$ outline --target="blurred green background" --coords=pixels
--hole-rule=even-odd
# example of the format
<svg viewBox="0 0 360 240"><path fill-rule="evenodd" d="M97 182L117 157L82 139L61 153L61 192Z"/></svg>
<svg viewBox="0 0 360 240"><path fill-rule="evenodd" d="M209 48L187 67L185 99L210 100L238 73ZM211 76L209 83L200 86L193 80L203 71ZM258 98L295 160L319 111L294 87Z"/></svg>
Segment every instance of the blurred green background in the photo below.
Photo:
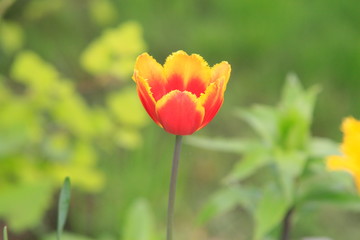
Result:
<svg viewBox="0 0 360 240"><path fill-rule="evenodd" d="M239 122L233 115L234 107L247 107L255 103L276 104L287 72L295 72L306 87L316 84L322 88L315 110L313 134L322 137L329 137L337 141L341 141L340 122L344 116L360 117L360 99L358 95L360 87L360 0L341 1L329 0L308 1L224 0L167 1L163 0L0 0L0 226L9 225L10 239L51 239L48 235L55 229L56 203L59 188L65 176L70 176L73 183L71 208L66 231L93 239L110 240L115 239L134 240L131 228L148 229L151 233L138 239L160 239L164 232L169 177L174 136L170 136L152 122L140 105L131 77L136 56L146 50L162 64L170 53L180 49L203 56L211 66L223 60L232 64L232 73L221 111L209 125L194 135L214 137L239 137L252 134L247 125ZM175 216L177 239L249 239L252 224L248 217L241 209L218 218L206 225L197 224L197 215L210 194L219 187L221 179L237 159L237 155L200 149L186 144L183 149ZM309 213L309 221L294 226L296 236L326 235L338 239L356 239L358 215L325 206ZM88 239L74 235L70 235L75 239ZM343 232L349 232L345 238Z"/></svg>

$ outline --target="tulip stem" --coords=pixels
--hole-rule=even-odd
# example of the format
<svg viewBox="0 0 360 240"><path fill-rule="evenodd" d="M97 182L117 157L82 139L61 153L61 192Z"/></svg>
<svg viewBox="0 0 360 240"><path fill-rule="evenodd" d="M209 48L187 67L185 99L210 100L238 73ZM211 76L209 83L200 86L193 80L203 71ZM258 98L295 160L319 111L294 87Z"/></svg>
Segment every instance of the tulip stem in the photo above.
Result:
<svg viewBox="0 0 360 240"><path fill-rule="evenodd" d="M172 227L174 208L175 199L178 168L179 163L181 148L182 140L182 136L180 135L176 135L176 138L174 152L173 157L172 168L170 184L168 202L167 224L167 235L166 240L172 240Z"/></svg>

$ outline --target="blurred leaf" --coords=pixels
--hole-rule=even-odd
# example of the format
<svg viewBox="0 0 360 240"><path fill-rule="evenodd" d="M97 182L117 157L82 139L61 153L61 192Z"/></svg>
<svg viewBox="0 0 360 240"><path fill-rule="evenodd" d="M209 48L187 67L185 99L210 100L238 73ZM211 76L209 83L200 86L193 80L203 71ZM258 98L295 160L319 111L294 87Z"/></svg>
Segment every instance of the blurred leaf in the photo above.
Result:
<svg viewBox="0 0 360 240"><path fill-rule="evenodd" d="M3 240L8 240L7 228L8 227L4 226L3 231Z"/></svg>
<svg viewBox="0 0 360 240"><path fill-rule="evenodd" d="M143 199L139 199L131 206L127 215L126 221L123 230L124 228L123 240L153 240L156 238L155 231L155 222L153 214L147 201Z"/></svg>
<svg viewBox="0 0 360 240"><path fill-rule="evenodd" d="M355 185L352 177L349 173L345 172L328 172L323 165L323 167L321 170L314 173L306 178L302 179L302 183L298 185L297 194L297 204L315 203L322 204L322 203L337 204L341 205L342 200L344 203L344 208L347 208L351 206L355 206L358 208L356 201L359 197L357 193ZM360 201L357 203L360 204Z"/></svg>
<svg viewBox="0 0 360 240"><path fill-rule="evenodd" d="M129 128L120 128L114 133L113 134L115 142L117 145L127 149L134 149L138 147L142 142L142 138L138 130Z"/></svg>
<svg viewBox="0 0 360 240"><path fill-rule="evenodd" d="M41 97L50 93L53 92L56 81L59 78L59 74L55 68L50 64L46 62L42 59L35 53L30 51L23 51L17 55L12 66L11 71L11 77L19 81L24 84L29 88L32 93Z"/></svg>
<svg viewBox="0 0 360 240"><path fill-rule="evenodd" d="M23 45L24 40L24 36L22 28L16 23L15 22L1 21L0 19L0 44L2 48L5 53L10 54L20 49Z"/></svg>
<svg viewBox="0 0 360 240"><path fill-rule="evenodd" d="M111 120L109 115L106 109L100 108L94 108L92 112L92 119L94 123L94 127L97 129L98 135L99 137L107 136L112 133L113 123Z"/></svg>
<svg viewBox="0 0 360 240"><path fill-rule="evenodd" d="M337 189L325 189L321 190L317 190L310 193L304 198L302 199L302 203L305 204L315 204L322 205L327 204L336 205L337 208L341 208L354 211L360 211L360 197L357 193L351 192L340 191Z"/></svg>
<svg viewBox="0 0 360 240"><path fill-rule="evenodd" d="M292 109L296 109L303 118L310 122L312 117L313 110L316 98L320 90L319 86L315 86L307 90L303 89L299 80L297 76L293 73L289 73L286 78L285 83L283 89L281 101L279 106L281 111L288 111Z"/></svg>
<svg viewBox="0 0 360 240"><path fill-rule="evenodd" d="M332 155L336 155L340 154L339 148L340 150L339 144L329 139L325 138L313 137L310 141L310 156L321 157L323 158Z"/></svg>
<svg viewBox="0 0 360 240"><path fill-rule="evenodd" d="M27 7L24 13L24 16L30 20L35 20L44 18L46 16L58 11L64 6L64 2L61 0L53 0L49 2L50 1L44 0L32 0L26 5Z"/></svg>
<svg viewBox="0 0 360 240"><path fill-rule="evenodd" d="M185 142L191 145L205 149L210 150L227 152L234 153L241 153L245 152L249 149L253 148L253 145L258 145L257 141L252 140L238 139L213 138L206 137L192 136L188 136L185 138Z"/></svg>
<svg viewBox="0 0 360 240"><path fill-rule="evenodd" d="M89 238L85 236L75 234L71 233L64 232L62 235L62 236L61 240L94 240L93 238ZM42 240L57 240L57 235L55 234L50 234L52 235L48 235L42 238Z"/></svg>
<svg viewBox="0 0 360 240"><path fill-rule="evenodd" d="M310 127L312 119L314 105L315 103L316 97L319 91L318 87L314 87L307 90L304 90L295 74L289 74L284 85L282 97L279 106L279 137L278 144L281 144L284 149L291 150L302 150L306 148L310 133Z"/></svg>
<svg viewBox="0 0 360 240"><path fill-rule="evenodd" d="M257 105L248 110L236 110L236 114L247 122L260 136L264 140L267 145L272 145L276 137L277 131L277 115L274 109L270 107Z"/></svg>
<svg viewBox="0 0 360 240"><path fill-rule="evenodd" d="M240 205L251 212L254 208L254 203L253 199L254 199L257 193L254 189L235 186L228 186L221 189L212 195L209 199L206 204L201 211L197 221L201 224L203 224L208 221L212 218L225 213Z"/></svg>
<svg viewBox="0 0 360 240"><path fill-rule="evenodd" d="M278 179L279 179L285 194L289 199L293 198L293 187L296 178L300 176L303 172L307 162L308 158L307 153L302 151L284 151L281 149L277 149L274 154L274 158L277 165L278 173Z"/></svg>
<svg viewBox="0 0 360 240"><path fill-rule="evenodd" d="M122 80L130 80L130 76L133 71L133 66L138 55L145 50L145 43L143 39L141 26L136 22L126 22L113 29L109 29L103 32L103 34L97 39L92 42L83 53L81 57L81 63L85 70L95 75L112 75L118 77Z"/></svg>
<svg viewBox="0 0 360 240"><path fill-rule="evenodd" d="M72 180L73 185L80 187L85 190L91 192L96 192L102 189L105 181L105 177L102 173L96 166L96 153L92 146L85 142L79 141L74 144L74 148L72 154L68 160L69 161L63 161L53 165L51 173L53 178L61 183L65 177L69 176Z"/></svg>
<svg viewBox="0 0 360 240"><path fill-rule="evenodd" d="M255 224L254 240L260 240L282 221L289 207L289 203L287 201L282 195L281 191L278 189L268 185L264 190L259 202L255 210L254 216Z"/></svg>
<svg viewBox="0 0 360 240"><path fill-rule="evenodd" d="M5 101L0 103L0 156L4 156L16 153L18 149L24 146L29 142L33 141L37 141L41 135L41 129L36 124L39 119L32 110L23 99L10 97Z"/></svg>
<svg viewBox="0 0 360 240"><path fill-rule="evenodd" d="M80 94L77 93L71 81L61 80L59 79L55 86L56 86L56 91L48 91L49 96L55 95L57 101L54 101L53 106L49 109L55 117L55 121L60 125L68 128L73 132L80 138L87 139L91 137L95 134L96 129L94 127L91 116L92 113L90 108Z"/></svg>
<svg viewBox="0 0 360 240"><path fill-rule="evenodd" d="M117 12L115 7L111 1L107 0L91 0L89 4L89 10L92 17L97 24L104 26L114 22L117 16Z"/></svg>
<svg viewBox="0 0 360 240"><path fill-rule="evenodd" d="M71 191L71 187L70 178L66 177L62 188L60 194L58 206L58 213L57 232L57 239L60 240L61 238L64 227L66 220L69 208Z"/></svg>
<svg viewBox="0 0 360 240"><path fill-rule="evenodd" d="M11 227L13 231L19 232L25 229L37 226L42 218L43 214L48 207L51 201L52 185L47 181L37 182L24 184L16 186L12 186L7 188L0 191L0 215L8 222Z"/></svg>
<svg viewBox="0 0 360 240"><path fill-rule="evenodd" d="M270 157L269 151L267 150L265 146L259 144L259 145L252 150L253 151L249 150L240 161L238 161L227 176L226 176L224 180L226 183L230 183L234 182L239 181L248 177L251 175L260 168L264 166L265 164L269 163Z"/></svg>
<svg viewBox="0 0 360 240"><path fill-rule="evenodd" d="M138 98L135 88L132 87L128 87L116 93L109 95L107 99L107 104L114 115L120 123L124 125L137 128L145 126L148 121L148 117L141 104Z"/></svg>

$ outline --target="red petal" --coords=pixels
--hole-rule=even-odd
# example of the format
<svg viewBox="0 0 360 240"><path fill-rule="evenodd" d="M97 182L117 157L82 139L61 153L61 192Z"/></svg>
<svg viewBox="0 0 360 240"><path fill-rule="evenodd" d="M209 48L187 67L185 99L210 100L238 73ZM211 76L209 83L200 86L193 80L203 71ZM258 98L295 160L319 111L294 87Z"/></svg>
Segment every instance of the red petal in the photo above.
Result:
<svg viewBox="0 0 360 240"><path fill-rule="evenodd" d="M205 92L199 99L200 102L205 109L205 114L203 122L201 126L201 128L205 126L214 118L221 106L223 102L222 84L221 86L217 83L212 83L207 89Z"/></svg>
<svg viewBox="0 0 360 240"><path fill-rule="evenodd" d="M156 123L160 126L162 127L157 118L155 110L155 101L151 93L149 84L148 83L148 82L141 77L134 74L135 77L137 82L137 91L140 99L145 109L149 115L154 121Z"/></svg>
<svg viewBox="0 0 360 240"><path fill-rule="evenodd" d="M168 132L175 135L188 135L192 134L199 129L203 121L204 115L204 108L199 104L198 100L195 95L191 93L186 91L182 92L178 90L174 90L166 95L156 103L156 110L158 118L164 129Z"/></svg>
<svg viewBox="0 0 360 240"><path fill-rule="evenodd" d="M165 89L165 83L166 83L164 75L163 67L152 57L149 54L145 53L139 56L136 61L134 74L133 78L135 82L137 82L136 77L139 76L146 80L148 83L151 89L152 96L154 97L155 101L159 100L162 96L166 94Z"/></svg>
<svg viewBox="0 0 360 240"><path fill-rule="evenodd" d="M212 80L211 78L212 83L209 85L204 94L198 99L205 109L205 114L203 122L201 128L205 126L214 118L221 106L223 102L224 98L224 94L226 87L227 83L229 79L231 68L227 62L223 62L215 65L212 69Z"/></svg>
<svg viewBox="0 0 360 240"><path fill-rule="evenodd" d="M183 51L177 51L167 58L166 62L164 65L165 76L167 80L166 87L166 91L169 92L173 90L188 91L194 94L198 97L205 91L210 81L210 68L205 60L200 56L196 54L188 55Z"/></svg>

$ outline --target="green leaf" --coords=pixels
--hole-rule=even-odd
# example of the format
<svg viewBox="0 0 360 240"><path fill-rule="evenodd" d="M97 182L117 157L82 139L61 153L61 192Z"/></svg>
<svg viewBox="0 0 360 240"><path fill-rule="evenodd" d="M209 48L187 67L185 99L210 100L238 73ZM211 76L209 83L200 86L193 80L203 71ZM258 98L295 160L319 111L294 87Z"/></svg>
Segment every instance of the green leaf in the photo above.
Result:
<svg viewBox="0 0 360 240"><path fill-rule="evenodd" d="M275 150L274 153L274 158L279 170L279 174L287 176L290 179L294 179L302 174L305 165L308 158L307 154L305 151L297 150L290 150L284 151L284 150L280 148Z"/></svg>
<svg viewBox="0 0 360 240"><path fill-rule="evenodd" d="M306 197L306 201L304 201L304 204L309 203L314 204L312 203L316 203L320 205L327 204L335 205L340 208L351 210L355 210L360 211L360 197L359 195L355 193L336 190L330 191L332 190L327 189L320 191L316 191L309 193Z"/></svg>
<svg viewBox="0 0 360 240"><path fill-rule="evenodd" d="M289 208L289 204L286 199L278 188L273 187L272 185L268 185L265 189L255 210L254 216L255 224L254 240L261 240L274 228L282 221L286 214Z"/></svg>
<svg viewBox="0 0 360 240"><path fill-rule="evenodd" d="M304 91L303 87L302 87L298 78L296 74L294 73L289 73L286 77L285 83L283 87L281 100L280 105L286 106L290 106L297 102L298 98L302 96Z"/></svg>
<svg viewBox="0 0 360 240"><path fill-rule="evenodd" d="M8 227L4 226L3 231L3 238L4 240L8 240L7 228Z"/></svg>
<svg viewBox="0 0 360 240"><path fill-rule="evenodd" d="M241 139L235 139L213 138L205 137L191 136L187 136L185 139L185 143L198 147L209 150L221 151L225 152L236 153L242 153L253 147L254 144L257 144L257 141Z"/></svg>
<svg viewBox="0 0 360 240"><path fill-rule="evenodd" d="M248 110L236 110L235 114L245 120L260 136L264 140L267 145L272 145L277 134L277 114L275 110L271 107L257 105Z"/></svg>
<svg viewBox="0 0 360 240"><path fill-rule="evenodd" d="M57 239L60 240L66 220L68 212L70 201L71 189L71 185L69 177L66 177L64 181L64 183L60 193L58 208L58 214L57 233Z"/></svg>
<svg viewBox="0 0 360 240"><path fill-rule="evenodd" d="M260 168L267 164L269 162L270 158L270 154L268 150L267 150L265 146L258 144L259 145L252 150L253 151L248 151L242 159L236 163L229 174L224 178L224 182L226 183L230 183L242 180L250 176L251 175Z"/></svg>
<svg viewBox="0 0 360 240"><path fill-rule="evenodd" d="M310 203L311 204L330 204L347 209L351 209L360 210L360 197L357 192L354 181L352 177L349 173L340 171L330 172L326 171L323 166L322 172L318 171L314 172L313 175L303 179L297 190L297 205Z"/></svg>
<svg viewBox="0 0 360 240"><path fill-rule="evenodd" d="M307 123L310 124L312 118L313 110L317 95L320 91L320 88L318 86L314 86L306 90L303 89L299 80L295 74L291 73L287 76L283 90L282 97L279 105L279 109L282 115L292 114L296 114Z"/></svg>
<svg viewBox="0 0 360 240"><path fill-rule="evenodd" d="M123 240L154 240L156 236L155 235L155 230L154 217L149 205L147 201L143 199L138 199L130 208L125 222L124 229Z"/></svg>
<svg viewBox="0 0 360 240"><path fill-rule="evenodd" d="M232 187L227 187L220 190L211 196L209 200L203 208L198 218L199 224L203 224L208 221L212 218L219 215L223 214L240 205L251 212L254 208L254 203L253 199L255 198L257 193L254 189L234 186L230 186Z"/></svg>
<svg viewBox="0 0 360 240"><path fill-rule="evenodd" d="M339 144L329 139L316 137L313 137L310 142L310 155L316 157L326 157L332 155L336 155L340 154L339 148L340 150Z"/></svg>

